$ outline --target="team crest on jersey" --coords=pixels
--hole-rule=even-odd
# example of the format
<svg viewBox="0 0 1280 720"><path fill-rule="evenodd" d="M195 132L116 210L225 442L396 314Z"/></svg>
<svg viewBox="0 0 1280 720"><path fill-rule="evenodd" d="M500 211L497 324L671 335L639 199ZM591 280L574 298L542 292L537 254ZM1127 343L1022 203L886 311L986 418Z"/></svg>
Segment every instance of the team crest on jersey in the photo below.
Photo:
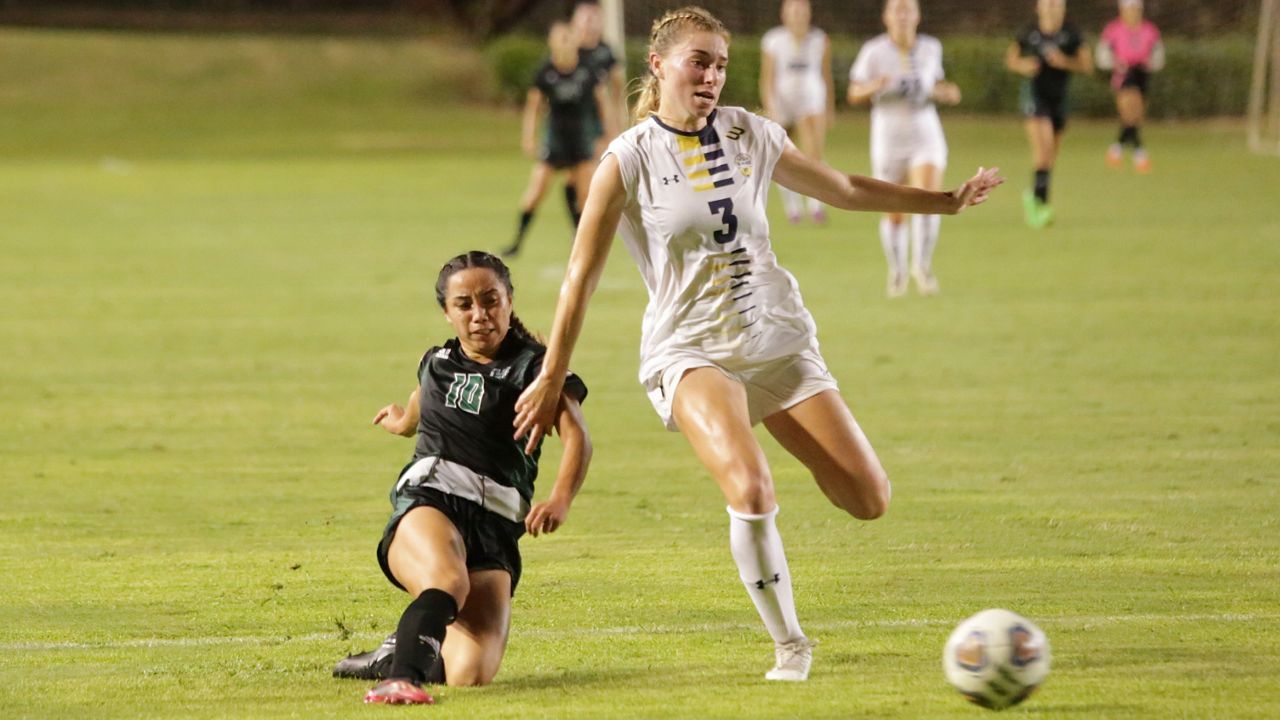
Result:
<svg viewBox="0 0 1280 720"><path fill-rule="evenodd" d="M501 380L506 378L511 368L509 367L494 368L490 373L491 379Z"/></svg>
<svg viewBox="0 0 1280 720"><path fill-rule="evenodd" d="M745 153L738 153L734 159L735 164L736 164L743 176L750 177L753 171L752 164L752 160L751 156Z"/></svg>

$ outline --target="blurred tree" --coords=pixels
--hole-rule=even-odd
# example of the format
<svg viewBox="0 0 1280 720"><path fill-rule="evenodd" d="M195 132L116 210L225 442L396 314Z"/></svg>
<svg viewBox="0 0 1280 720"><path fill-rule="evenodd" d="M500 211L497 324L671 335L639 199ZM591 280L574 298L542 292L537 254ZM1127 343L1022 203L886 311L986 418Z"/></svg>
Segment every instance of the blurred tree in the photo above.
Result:
<svg viewBox="0 0 1280 720"><path fill-rule="evenodd" d="M477 36L487 39L509 32L547 0L446 0L445 4L453 18L459 25Z"/></svg>

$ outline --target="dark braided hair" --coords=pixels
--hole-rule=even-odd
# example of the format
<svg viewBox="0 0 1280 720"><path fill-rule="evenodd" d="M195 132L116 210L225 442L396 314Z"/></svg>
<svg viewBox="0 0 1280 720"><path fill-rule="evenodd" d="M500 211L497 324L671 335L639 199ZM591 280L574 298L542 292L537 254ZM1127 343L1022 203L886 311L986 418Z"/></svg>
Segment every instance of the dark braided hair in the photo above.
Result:
<svg viewBox="0 0 1280 720"><path fill-rule="evenodd" d="M484 268L493 271L507 291L509 298L514 298L514 287L511 280L510 270L500 258L484 251L473 250L456 256L448 261L441 269L435 287L436 300L443 310L446 305L446 294L447 284L452 275L462 270L472 268ZM513 310L510 319L510 330L516 332L521 339L542 346L541 340L522 323Z"/></svg>

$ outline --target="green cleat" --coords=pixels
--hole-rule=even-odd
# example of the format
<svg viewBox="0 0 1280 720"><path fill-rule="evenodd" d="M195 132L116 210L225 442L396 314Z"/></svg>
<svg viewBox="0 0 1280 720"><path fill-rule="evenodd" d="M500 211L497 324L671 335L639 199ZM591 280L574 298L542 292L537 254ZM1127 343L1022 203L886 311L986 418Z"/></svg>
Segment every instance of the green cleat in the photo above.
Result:
<svg viewBox="0 0 1280 720"><path fill-rule="evenodd" d="M1025 190L1022 197L1025 221L1028 226L1034 229L1042 229L1053 222L1053 211L1048 205L1041 202L1031 190Z"/></svg>

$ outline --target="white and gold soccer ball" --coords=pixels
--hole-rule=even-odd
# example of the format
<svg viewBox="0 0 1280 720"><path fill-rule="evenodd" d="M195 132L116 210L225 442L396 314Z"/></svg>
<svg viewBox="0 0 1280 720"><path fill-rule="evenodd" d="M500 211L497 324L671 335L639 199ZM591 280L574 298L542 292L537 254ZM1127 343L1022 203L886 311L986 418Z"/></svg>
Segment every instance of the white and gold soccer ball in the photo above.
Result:
<svg viewBox="0 0 1280 720"><path fill-rule="evenodd" d="M1034 624L1022 616L1004 609L986 609L962 621L951 634L944 648L943 665L947 681L970 701L987 708L1000 710L1021 703L1045 680L1050 668L1050 647L1045 634Z"/></svg>

